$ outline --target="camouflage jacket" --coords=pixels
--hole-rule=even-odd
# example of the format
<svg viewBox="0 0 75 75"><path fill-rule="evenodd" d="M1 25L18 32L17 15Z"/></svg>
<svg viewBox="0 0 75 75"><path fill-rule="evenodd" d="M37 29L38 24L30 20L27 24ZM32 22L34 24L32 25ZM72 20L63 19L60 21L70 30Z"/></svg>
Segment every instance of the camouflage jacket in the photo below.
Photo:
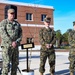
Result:
<svg viewBox="0 0 75 75"><path fill-rule="evenodd" d="M73 47L71 48L75 47L75 30L71 30L73 31L69 32L68 40L70 47Z"/></svg>
<svg viewBox="0 0 75 75"><path fill-rule="evenodd" d="M6 19L0 22L0 34L2 41L1 42L1 46L6 46L7 44L7 46L11 45L12 41L16 41L18 44L19 45L22 38L22 30L20 24L16 21L14 20L12 24L8 19Z"/></svg>
<svg viewBox="0 0 75 75"><path fill-rule="evenodd" d="M70 47L69 54L69 60L73 59L74 61L75 57L75 30L71 30L73 31L69 32L68 38L69 46L70 44L69 49Z"/></svg>
<svg viewBox="0 0 75 75"><path fill-rule="evenodd" d="M56 39L55 31L51 29L52 28L46 29L45 27L41 29L39 33L39 36L40 42L43 48L44 46L45 48L45 44L52 44L53 45L55 43Z"/></svg>

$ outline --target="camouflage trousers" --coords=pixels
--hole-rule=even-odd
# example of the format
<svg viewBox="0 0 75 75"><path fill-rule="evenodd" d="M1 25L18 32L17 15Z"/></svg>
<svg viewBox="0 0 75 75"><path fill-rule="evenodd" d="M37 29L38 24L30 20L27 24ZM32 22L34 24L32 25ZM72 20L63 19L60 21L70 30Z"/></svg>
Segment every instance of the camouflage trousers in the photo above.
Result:
<svg viewBox="0 0 75 75"><path fill-rule="evenodd" d="M75 70L75 56L69 56L69 59L70 63L69 68L70 72L74 72Z"/></svg>
<svg viewBox="0 0 75 75"><path fill-rule="evenodd" d="M69 59L70 63L69 68L70 72L74 72L75 70L75 48L71 47L71 49L69 51Z"/></svg>
<svg viewBox="0 0 75 75"><path fill-rule="evenodd" d="M11 48L3 47L2 48L2 56L3 64L2 75L8 75L8 73L10 69L10 67L11 67L11 75L17 75L17 67L19 63L19 53L18 48L14 48L10 47ZM11 63L12 66L10 66L10 63Z"/></svg>
<svg viewBox="0 0 75 75"><path fill-rule="evenodd" d="M50 67L50 73L54 73L55 71L55 54L54 50L49 52L43 51L41 51L40 54L40 65L39 72L44 73L45 71L45 64L48 56L48 60Z"/></svg>

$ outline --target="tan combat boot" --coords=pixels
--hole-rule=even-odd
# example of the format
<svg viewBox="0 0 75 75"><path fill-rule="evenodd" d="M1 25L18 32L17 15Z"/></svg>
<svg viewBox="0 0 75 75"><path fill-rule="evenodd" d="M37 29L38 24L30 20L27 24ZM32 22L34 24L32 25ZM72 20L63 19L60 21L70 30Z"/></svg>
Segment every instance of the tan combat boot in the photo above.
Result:
<svg viewBox="0 0 75 75"><path fill-rule="evenodd" d="M54 73L49 74L52 75L54 75Z"/></svg>
<svg viewBox="0 0 75 75"><path fill-rule="evenodd" d="M73 72L70 72L70 75L74 75Z"/></svg>
<svg viewBox="0 0 75 75"><path fill-rule="evenodd" d="M40 75L43 75L43 73L40 73Z"/></svg>

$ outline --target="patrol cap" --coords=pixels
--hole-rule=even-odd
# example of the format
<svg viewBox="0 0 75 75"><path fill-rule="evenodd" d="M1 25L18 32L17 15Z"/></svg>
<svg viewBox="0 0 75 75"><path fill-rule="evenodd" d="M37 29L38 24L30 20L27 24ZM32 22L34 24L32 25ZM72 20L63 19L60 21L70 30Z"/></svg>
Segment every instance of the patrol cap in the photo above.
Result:
<svg viewBox="0 0 75 75"><path fill-rule="evenodd" d="M8 13L15 13L15 10L11 8L12 9L8 9Z"/></svg>
<svg viewBox="0 0 75 75"><path fill-rule="evenodd" d="M47 16L44 20L46 22L50 23L51 19L51 18Z"/></svg>
<svg viewBox="0 0 75 75"><path fill-rule="evenodd" d="M75 25L75 21L73 21L73 27Z"/></svg>

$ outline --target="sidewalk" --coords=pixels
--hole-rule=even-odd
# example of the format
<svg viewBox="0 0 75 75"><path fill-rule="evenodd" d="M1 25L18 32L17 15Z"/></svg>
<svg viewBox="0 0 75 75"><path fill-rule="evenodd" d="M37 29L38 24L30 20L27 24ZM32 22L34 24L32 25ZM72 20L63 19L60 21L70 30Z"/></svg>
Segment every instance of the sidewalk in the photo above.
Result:
<svg viewBox="0 0 75 75"><path fill-rule="evenodd" d="M69 63L68 56L69 52L56 52L56 62L55 71L55 75L69 75ZM33 69L34 71L34 75L40 75L39 72L39 67L40 59L39 59L40 57L40 53L38 52L32 52L31 62L30 69ZM26 52L20 52L20 56L19 59L20 57L19 62L19 67L20 71L23 71L21 70L26 69ZM46 71L45 71L44 75L49 75L49 68L48 59L45 66ZM19 72L19 70L17 75L21 75Z"/></svg>

